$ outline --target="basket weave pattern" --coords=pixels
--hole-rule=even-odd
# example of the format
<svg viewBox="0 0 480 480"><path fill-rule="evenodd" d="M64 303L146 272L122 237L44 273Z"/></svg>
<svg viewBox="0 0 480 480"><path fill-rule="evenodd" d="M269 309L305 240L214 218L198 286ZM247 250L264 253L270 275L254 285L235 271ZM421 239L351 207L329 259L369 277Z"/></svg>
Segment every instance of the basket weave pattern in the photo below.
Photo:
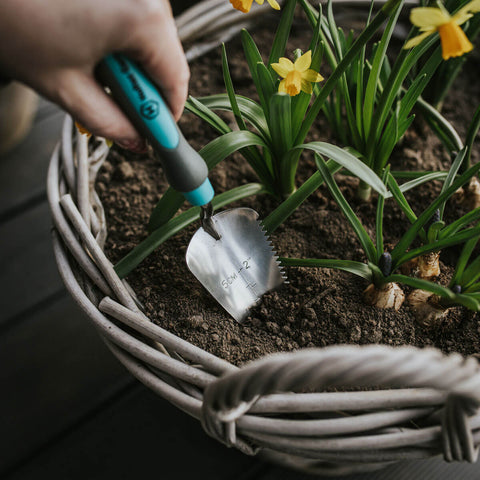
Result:
<svg viewBox="0 0 480 480"><path fill-rule="evenodd" d="M458 354L444 355L437 350L374 345L358 347L346 345L271 355L239 368L183 340L154 324L143 314L132 289L118 277L103 251L106 234L106 224L102 205L94 189L95 177L109 151L104 140L88 139L77 132L70 117L66 117L61 140L51 159L47 188L53 223L53 245L58 268L67 288L75 300L87 314L110 350L131 373L148 387L180 409L199 420L207 433L227 445L251 455L257 454L281 464L310 472L342 474L376 468L401 460L425 458L442 454L446 461L476 461L480 444L480 368L476 358L465 359ZM179 31L183 40L206 28L198 22L198 6L178 20ZM238 27L239 16L229 11L230 20L222 25L228 38ZM209 41L190 51L190 58L212 48L213 42ZM374 390L357 391L326 391L330 387L366 387ZM225 1L209 0L201 3L224 8Z"/></svg>

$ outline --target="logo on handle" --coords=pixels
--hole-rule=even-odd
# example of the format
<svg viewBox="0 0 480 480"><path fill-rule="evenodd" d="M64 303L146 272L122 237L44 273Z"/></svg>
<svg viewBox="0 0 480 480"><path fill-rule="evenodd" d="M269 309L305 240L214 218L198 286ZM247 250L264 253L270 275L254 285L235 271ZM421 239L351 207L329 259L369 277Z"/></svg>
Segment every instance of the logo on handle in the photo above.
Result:
<svg viewBox="0 0 480 480"><path fill-rule="evenodd" d="M142 104L140 108L140 112L143 117L147 119L151 120L158 116L160 109L159 103L155 100L148 100L148 101Z"/></svg>

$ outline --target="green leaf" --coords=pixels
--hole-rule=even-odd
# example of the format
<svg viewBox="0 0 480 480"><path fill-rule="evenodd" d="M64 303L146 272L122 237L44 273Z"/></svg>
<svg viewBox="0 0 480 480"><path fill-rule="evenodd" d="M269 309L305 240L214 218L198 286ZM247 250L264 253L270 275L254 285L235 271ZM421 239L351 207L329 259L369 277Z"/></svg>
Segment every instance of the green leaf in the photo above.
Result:
<svg viewBox="0 0 480 480"><path fill-rule="evenodd" d="M193 113L203 120L218 132L221 134L224 134L232 131L230 127L217 115L209 108L195 98L190 96L185 105L185 109Z"/></svg>
<svg viewBox="0 0 480 480"><path fill-rule="evenodd" d="M477 209L472 210L455 221L453 222L442 230L439 235L439 238L444 238L453 235L458 231L464 226L480 218L480 207L475 208Z"/></svg>
<svg viewBox="0 0 480 480"><path fill-rule="evenodd" d="M319 10L318 15L315 11L315 9L310 10L305 8L305 2L300 2L306 14L313 29L312 40L311 40L309 48L312 52L312 63L311 68L315 69L319 67L319 64L315 65L313 59L318 48L321 44L321 22L320 20L322 16L321 5L319 3Z"/></svg>
<svg viewBox="0 0 480 480"><path fill-rule="evenodd" d="M164 242L186 227L199 219L200 211L200 207L192 207L171 220L166 224L157 229L115 265L115 270L120 278L124 278L149 255ZM246 184L214 197L212 204L215 210L235 201L240 200L249 196L256 195L264 192L264 187L260 184Z"/></svg>
<svg viewBox="0 0 480 480"><path fill-rule="evenodd" d="M256 128L267 143L270 139L270 134L264 113L261 107L255 102L249 98L238 95L236 95L236 101L242 115L252 126ZM209 109L216 110L228 111L233 113L230 101L227 94L220 94L207 97L200 97L197 100Z"/></svg>
<svg viewBox="0 0 480 480"><path fill-rule="evenodd" d="M399 115L402 120L406 119L410 114L411 111L416 104L421 94L425 88L428 83L428 78L426 74L418 76L408 88L400 101Z"/></svg>
<svg viewBox="0 0 480 480"><path fill-rule="evenodd" d="M431 172L433 173L425 172L414 172L422 175L410 181L404 183L398 187L400 192L404 193L408 191L424 184L430 181L437 180L443 180L447 177L448 173L446 172ZM402 176L397 174L398 172L392 172L392 176L396 179ZM392 198L392 193L388 192L385 198Z"/></svg>
<svg viewBox="0 0 480 480"><path fill-rule="evenodd" d="M242 148L254 145L261 146L267 149L267 146L261 137L249 131L233 131L213 140L200 150L199 153L204 159L208 166L209 170L218 164L222 160L233 153Z"/></svg>
<svg viewBox="0 0 480 480"><path fill-rule="evenodd" d="M392 252L392 258L394 262L397 262L398 258L404 255L404 252L408 249L418 233L429 220L432 216L435 210L438 209L441 204L449 198L474 175L480 170L480 163L473 166L453 182L451 186L431 203L429 207L421 214L411 227L405 234Z"/></svg>
<svg viewBox="0 0 480 480"><path fill-rule="evenodd" d="M466 293L468 294L459 294L455 295L454 303L456 303L462 305L471 310L476 311L480 311L480 297L478 300L474 295Z"/></svg>
<svg viewBox="0 0 480 480"><path fill-rule="evenodd" d="M240 130L247 130L247 128L238 105L232 81L229 70L225 45L226 44L222 43L222 68L224 81L233 114L234 114L237 124Z"/></svg>
<svg viewBox="0 0 480 480"><path fill-rule="evenodd" d="M425 290L440 296L447 299L452 300L455 298L455 295L450 289L430 281L399 274L394 274L387 277L386 281L390 282L394 282L404 284L417 289Z"/></svg>
<svg viewBox="0 0 480 480"><path fill-rule="evenodd" d="M480 234L480 227L476 227L463 230L463 231L453 236L439 240L433 244L429 244L418 247L407 252L402 255L399 255L395 252L396 246L392 253L392 260L394 251L396 255L394 261L394 268L396 268L412 259L431 252L438 251L451 246L463 243L473 237Z"/></svg>
<svg viewBox="0 0 480 480"><path fill-rule="evenodd" d="M263 60L253 39L247 30L242 29L241 34L241 39L244 52L251 75L255 85L258 85L257 68L257 63L263 63Z"/></svg>
<svg viewBox="0 0 480 480"><path fill-rule="evenodd" d="M261 107L268 121L268 103L264 97L263 92L258 73L258 65L260 64L264 65L263 60L254 41L248 32L244 28L241 33L241 36L244 52L251 75L259 96Z"/></svg>
<svg viewBox="0 0 480 480"><path fill-rule="evenodd" d="M352 273L365 279L370 282L372 281L372 273L369 267L363 263L355 261L331 259L302 259L281 257L279 260L283 266L327 268L332 268Z"/></svg>
<svg viewBox="0 0 480 480"><path fill-rule="evenodd" d="M465 270L462 276L461 280L461 284L467 288L471 287L480 277L480 254Z"/></svg>
<svg viewBox="0 0 480 480"><path fill-rule="evenodd" d="M271 116L269 108L270 106L270 101L273 95L276 94L275 84L269 71L263 63L258 63L257 66L258 86L257 87L258 93L261 100L262 105L265 105L264 110L265 115L268 123L269 123L269 129L272 135L270 123Z"/></svg>
<svg viewBox="0 0 480 480"><path fill-rule="evenodd" d="M384 31L381 39L375 52L375 55L372 64L372 68L369 75L365 92L365 99L363 103L363 120L365 137L368 137L370 129L373 112L377 94L377 90L379 82L379 78L383 63L386 56L386 52L398 18L400 12L400 8L390 18Z"/></svg>
<svg viewBox="0 0 480 480"><path fill-rule="evenodd" d="M275 93L270 100L270 129L272 137L272 143L277 155L280 157L285 153L289 151L292 146L293 138L292 140L291 107L291 98L289 95L281 93Z"/></svg>
<svg viewBox="0 0 480 480"><path fill-rule="evenodd" d="M281 19L274 38L268 62L270 71L273 75L274 70L270 67L272 63L277 63L280 57L284 54L293 20L297 0L287 0L286 4L283 6Z"/></svg>
<svg viewBox="0 0 480 480"><path fill-rule="evenodd" d="M147 228L149 232L151 232L169 221L178 211L185 201L185 197L170 186L156 205L151 214Z"/></svg>
<svg viewBox="0 0 480 480"><path fill-rule="evenodd" d="M374 245L367 232L339 189L329 169L326 165L323 160L316 155L315 158L317 167L319 170L334 199L344 214L354 230L370 262L375 263L377 260L377 253Z"/></svg>
<svg viewBox="0 0 480 480"><path fill-rule="evenodd" d="M466 168L470 168L470 159L473 146L476 137L480 128L480 105L476 111L473 118L471 123L470 123L465 142L467 150L467 155L465 159L465 164Z"/></svg>
<svg viewBox="0 0 480 480"><path fill-rule="evenodd" d="M474 237L466 242L458 259L457 262L454 274L450 282L450 286L457 284L463 285L467 282L462 282L463 275L468 262L480 238L480 237Z"/></svg>
<svg viewBox="0 0 480 480"><path fill-rule="evenodd" d="M387 192L386 188L381 179L367 166L360 160L345 150L334 145L324 142L310 142L310 143L299 145L294 148L303 148L311 150L321 155L325 155L344 167L361 180L365 182L380 194L386 196Z"/></svg>
<svg viewBox="0 0 480 480"><path fill-rule="evenodd" d="M385 197L388 198L393 197L406 216L409 221L413 224L417 219L416 215L410 206L403 193L392 174L388 174L388 185L390 189L390 193Z"/></svg>
<svg viewBox="0 0 480 480"><path fill-rule="evenodd" d="M383 222L384 210L385 196L379 195L377 200L376 219L376 236L377 262L384 251L383 232ZM383 173L382 178L382 183L386 184L390 170L388 166Z"/></svg>
<svg viewBox="0 0 480 480"><path fill-rule="evenodd" d="M309 104L311 100L311 95L301 91L299 94L292 98L292 130L291 137L295 138L302 125Z"/></svg>
<svg viewBox="0 0 480 480"><path fill-rule="evenodd" d="M319 171L316 171L312 176L299 187L296 191L277 207L274 211L270 213L262 223L266 230L269 234L273 233L292 213L296 211L299 206L315 191L321 186L324 181ZM327 166L332 173L333 174L339 171L342 167L331 160L327 162Z"/></svg>
<svg viewBox="0 0 480 480"><path fill-rule="evenodd" d="M295 140L294 144L302 143L321 109L325 101L333 90L337 85L338 81L349 66L350 67L351 63L361 51L363 47L373 36L385 21L389 17L387 13L389 9L385 10L382 8L377 14L370 24L362 31L345 55L341 62L337 65L321 90L320 93L313 103L303 123L302 127Z"/></svg>
<svg viewBox="0 0 480 480"><path fill-rule="evenodd" d="M441 193L445 192L452 184L456 177L464 161L466 154L466 147L459 151L449 170L447 177L442 187ZM439 207L440 212L440 216L442 219L447 200L444 200Z"/></svg>
<svg viewBox="0 0 480 480"><path fill-rule="evenodd" d="M416 104L417 108L421 111L430 126L450 152L462 150L463 146L462 140L450 122L442 116L440 112L420 97Z"/></svg>
<svg viewBox="0 0 480 480"><path fill-rule="evenodd" d="M445 222L441 220L431 224L427 232L427 240L429 244L433 243L437 240L438 234L443 227L445 226Z"/></svg>
<svg viewBox="0 0 480 480"><path fill-rule="evenodd" d="M400 171L391 171L391 173L395 179L414 179L421 178L425 176L431 175L432 172L426 171ZM432 173L436 175L440 176L436 179L442 180L448 175L448 171L436 171Z"/></svg>

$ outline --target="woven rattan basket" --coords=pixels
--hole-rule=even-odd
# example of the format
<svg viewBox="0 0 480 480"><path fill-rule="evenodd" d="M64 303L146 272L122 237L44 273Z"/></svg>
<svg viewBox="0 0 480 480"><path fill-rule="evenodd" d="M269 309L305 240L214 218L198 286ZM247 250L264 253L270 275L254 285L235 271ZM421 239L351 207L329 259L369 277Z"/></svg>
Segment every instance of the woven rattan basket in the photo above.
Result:
<svg viewBox="0 0 480 480"><path fill-rule="evenodd" d="M96 174L108 152L106 142L76 134L71 118L66 117L62 137L52 157L48 175L48 195L54 225L53 236L54 250L60 273L71 295L87 314L111 351L136 378L180 409L199 420L211 436L250 455L258 454L264 458L305 471L338 474L377 468L392 462L429 457L442 454L447 461L475 461L480 440L480 369L476 358L465 359L455 354L447 356L434 349L422 350L411 347L391 348L384 346L337 346L269 356L239 368L196 347L155 325L142 313L134 294L127 284L119 279L102 250L106 234L106 227L102 206L93 187ZM251 17L239 16L225 1L210 0L201 3L177 20L182 38L204 31L207 25L217 38L196 44L188 53L191 59L239 30L238 21L250 21ZM326 391L331 386L348 387L375 387L365 391ZM214 19L198 13L215 11Z"/></svg>

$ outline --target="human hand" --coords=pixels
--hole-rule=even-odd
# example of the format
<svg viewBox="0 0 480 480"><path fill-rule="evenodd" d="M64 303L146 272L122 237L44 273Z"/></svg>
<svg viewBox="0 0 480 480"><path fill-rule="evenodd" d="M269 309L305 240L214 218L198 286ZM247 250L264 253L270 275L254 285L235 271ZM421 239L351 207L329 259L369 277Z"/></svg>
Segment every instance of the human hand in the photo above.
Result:
<svg viewBox="0 0 480 480"><path fill-rule="evenodd" d="M83 0L79 2L60 0L0 0L0 72L8 77L25 83L66 110L81 124L94 134L111 139L123 147L135 150L142 149L143 140L119 108L94 79L94 67L106 55L113 52L122 52L140 64L160 88L176 120L181 116L187 94L189 77L189 70L175 26L170 5L167 0Z"/></svg>

